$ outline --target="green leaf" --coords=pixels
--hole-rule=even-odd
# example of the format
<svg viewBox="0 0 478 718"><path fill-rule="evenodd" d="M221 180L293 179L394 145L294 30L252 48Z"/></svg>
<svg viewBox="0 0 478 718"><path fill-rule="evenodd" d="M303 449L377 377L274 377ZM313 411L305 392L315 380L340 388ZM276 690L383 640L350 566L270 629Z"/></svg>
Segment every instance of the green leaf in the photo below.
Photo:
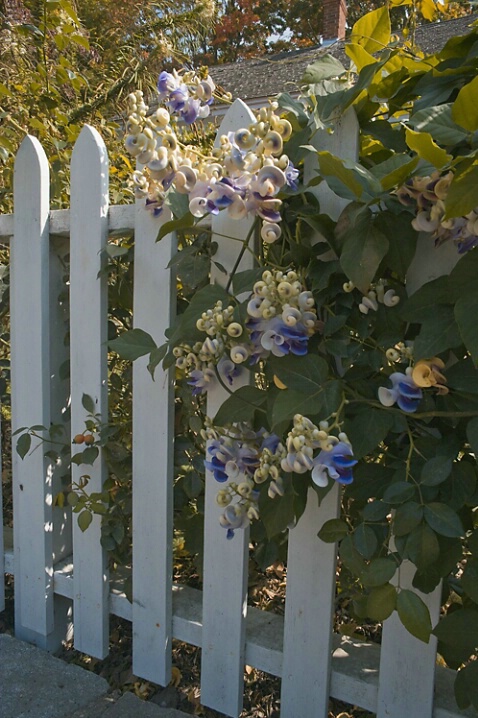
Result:
<svg viewBox="0 0 478 718"><path fill-rule="evenodd" d="M416 490L414 485L404 481L399 481L391 484L384 492L383 499L386 503L392 504L401 504L407 502L415 496Z"/></svg>
<svg viewBox="0 0 478 718"><path fill-rule="evenodd" d="M202 313L213 307L217 301L222 301L225 308L231 303L232 297L228 294L224 288L216 284L210 284L196 291L190 303L184 313L178 316L174 324L167 333L170 345L176 345L184 341L188 342L198 334L196 323ZM204 339L204 334L200 335Z"/></svg>
<svg viewBox="0 0 478 718"><path fill-rule="evenodd" d="M445 219L466 215L476 207L476 187L478 183L478 164L474 164L466 163L464 167L461 171L457 170L448 190L447 196L445 200L445 206L446 210Z"/></svg>
<svg viewBox="0 0 478 718"><path fill-rule="evenodd" d="M448 277L443 276L425 284L410 297L400 304L399 308L400 314L405 320L412 322L424 322L436 311L441 312L442 308L440 305L451 304Z"/></svg>
<svg viewBox="0 0 478 718"><path fill-rule="evenodd" d="M157 347L151 352L148 363L147 368L151 375L154 381L155 370L158 365L163 359L166 355L168 347L167 343L166 343L158 347Z"/></svg>
<svg viewBox="0 0 478 718"><path fill-rule="evenodd" d="M364 586L371 588L380 586L389 582L393 577L398 567L396 562L390 559L384 558L375 558L362 571L360 577Z"/></svg>
<svg viewBox="0 0 478 718"><path fill-rule="evenodd" d="M323 80L340 76L346 71L342 63L331 55L325 55L315 62L307 66L304 74L301 80L301 84L315 84L320 82Z"/></svg>
<svg viewBox="0 0 478 718"><path fill-rule="evenodd" d="M94 414L96 409L96 405L94 399L90 396L84 393L83 392L82 399L82 405L85 410L90 414Z"/></svg>
<svg viewBox="0 0 478 718"><path fill-rule="evenodd" d="M273 428L285 420L292 420L293 416L298 413L310 416L319 416L323 419L327 419L339 407L342 396L342 383L337 380L326 381L320 388L310 394L288 389L279 392L272 406L272 412L271 421Z"/></svg>
<svg viewBox="0 0 478 718"><path fill-rule="evenodd" d="M457 96L452 106L452 116L453 120L468 131L473 132L478 129L478 105L477 101L478 93L478 77L475 77L472 81L462 87Z"/></svg>
<svg viewBox="0 0 478 718"><path fill-rule="evenodd" d="M141 329L137 328L123 333L117 338L109 342L108 345L112 350L116 352L124 359L133 361L144 355L149 354L157 348L156 344L151 335Z"/></svg>
<svg viewBox="0 0 478 718"><path fill-rule="evenodd" d="M343 521L339 519L330 519L324 523L318 534L319 538L326 543L334 543L343 539L348 534L349 530L347 524Z"/></svg>
<svg viewBox="0 0 478 718"><path fill-rule="evenodd" d="M460 126L456 124L452 118L452 103L444 104L421 110L413 115L409 121L411 125L416 131L430 133L433 138L438 142L446 146L452 146L461 142L466 139L467 133Z"/></svg>
<svg viewBox="0 0 478 718"><path fill-rule="evenodd" d="M351 535L346 535L340 543L339 555L342 562L351 572L357 576L361 576L363 571L367 569L367 565L353 544L353 540Z"/></svg>
<svg viewBox="0 0 478 718"><path fill-rule="evenodd" d="M401 186L414 170L418 163L418 157L411 158L407 153L398 153L393 155L383 162L371 168L370 171L380 182L381 186L384 191L388 191L397 186Z"/></svg>
<svg viewBox="0 0 478 718"><path fill-rule="evenodd" d="M395 610L397 602L397 593L396 588L389 583L374 588L370 593L367 599L367 614L370 619L377 621L385 621L392 613Z"/></svg>
<svg viewBox="0 0 478 718"><path fill-rule="evenodd" d="M434 531L423 522L411 531L406 542L405 549L406 554L419 570L424 570L438 559L440 551L438 539Z"/></svg>
<svg viewBox="0 0 478 718"><path fill-rule="evenodd" d="M388 7L384 5L376 10L368 13L362 17L354 24L350 38L351 42L361 45L368 53L373 54L380 51L390 43L391 27Z"/></svg>
<svg viewBox="0 0 478 718"><path fill-rule="evenodd" d="M478 457L478 417L475 417L468 422L466 432L468 441L473 452Z"/></svg>
<svg viewBox="0 0 478 718"><path fill-rule="evenodd" d="M468 285L466 293L459 298L455 306L455 316L461 336L466 347L471 354L475 365L478 365L478 332L476 326L476 318L478 315L478 281Z"/></svg>
<svg viewBox="0 0 478 718"><path fill-rule="evenodd" d="M29 451L31 446L32 436L28 433L26 433L21 435L17 441L16 446L16 450L22 460Z"/></svg>
<svg viewBox="0 0 478 718"><path fill-rule="evenodd" d="M316 355L309 354L301 357L291 355L282 357L271 357L268 362L274 375L289 389L304 393L313 393L321 391L328 374L328 367L325 361Z"/></svg>
<svg viewBox="0 0 478 718"><path fill-rule="evenodd" d="M363 523L357 526L353 535L355 547L365 559L371 559L375 552L378 546L378 539L373 529L365 524Z"/></svg>
<svg viewBox="0 0 478 718"><path fill-rule="evenodd" d="M166 235L170 234L179 230L183 230L188 229L194 226L195 219L192 214L188 212L183 216L179 219L171 220L162 224L159 230L156 240L157 242L164 238Z"/></svg>
<svg viewBox="0 0 478 718"><path fill-rule="evenodd" d="M255 410L263 406L267 400L267 393L256 387L250 386L243 386L230 395L222 405L214 418L215 425L221 426L238 422L251 420Z"/></svg>
<svg viewBox="0 0 478 718"><path fill-rule="evenodd" d="M233 291L236 297L245 292L251 292L254 284L261 279L263 272L263 267L252 269L236 273L233 277L232 282Z"/></svg>
<svg viewBox="0 0 478 718"><path fill-rule="evenodd" d="M326 151L317 152L317 155L321 174L327 180L332 179L334 184L330 186L336 193L338 188L336 182L337 180L344 186L351 192L346 194L346 198L360 198L363 193L363 186L359 180L355 170L346 166L345 161L337 157Z"/></svg>
<svg viewBox="0 0 478 718"><path fill-rule="evenodd" d="M419 525L423 517L423 507L415 501L410 501L397 507L393 519L393 534L396 536L403 536L409 533Z"/></svg>
<svg viewBox="0 0 478 718"><path fill-rule="evenodd" d="M93 516L91 512L85 509L78 516L78 525L82 532L86 531L92 522Z"/></svg>
<svg viewBox="0 0 478 718"><path fill-rule="evenodd" d="M407 630L414 636L423 642L428 643L432 629L431 621L429 611L422 599L415 593L409 590L403 589L399 592L397 599L397 609L400 620Z"/></svg>
<svg viewBox="0 0 478 718"><path fill-rule="evenodd" d="M98 456L99 454L99 448L95 446L91 446L87 448L82 452L82 459L81 464L92 465Z"/></svg>
<svg viewBox="0 0 478 718"><path fill-rule="evenodd" d="M373 500L375 501L368 502L363 509L362 513L365 521L382 521L390 512L390 506L384 502L380 500Z"/></svg>
<svg viewBox="0 0 478 718"><path fill-rule="evenodd" d="M379 409L369 409L369 411L358 414L351 423L347 423L346 431L353 447L355 459L360 459L373 451L385 438L393 425L393 418L390 413Z"/></svg>
<svg viewBox="0 0 478 718"><path fill-rule="evenodd" d="M454 686L455 697L458 707L462 710L467 709L471 703L478 712L478 661L473 661L459 670L457 673Z"/></svg>
<svg viewBox="0 0 478 718"><path fill-rule="evenodd" d="M432 357L451 348L457 347L462 344L462 340L452 307L443 306L433 313L423 322L421 330L416 339L414 345L414 357L415 361Z"/></svg>
<svg viewBox="0 0 478 718"><path fill-rule="evenodd" d="M170 188L166 196L165 203L170 208L172 213L176 220L181 219L189 214L189 199L188 195L177 192L174 188Z"/></svg>
<svg viewBox="0 0 478 718"><path fill-rule="evenodd" d="M462 650L472 652L478 647L478 611L466 608L448 612L445 618L441 619L433 631L433 634L443 643Z"/></svg>
<svg viewBox="0 0 478 718"><path fill-rule="evenodd" d="M386 235L380 230L373 220L373 216L369 210L355 215L355 223L341 231L342 247L340 258L340 264L347 277L353 282L358 289L365 293L369 291L370 285L374 278L380 263L387 253L389 246L389 242Z"/></svg>
<svg viewBox="0 0 478 718"><path fill-rule="evenodd" d="M443 456L437 456L427 461L423 467L420 479L420 483L427 486L435 486L441 484L447 479L451 472L452 466L452 460Z"/></svg>
<svg viewBox="0 0 478 718"><path fill-rule="evenodd" d="M465 569L461 577L461 585L469 597L478 605L478 559L474 559L468 558Z"/></svg>
<svg viewBox="0 0 478 718"><path fill-rule="evenodd" d="M272 500L268 498L266 490L261 491L259 502L259 508L261 519L266 529L267 537L270 539L284 531L290 525L295 521L294 492L291 479L290 474L285 477L284 486L285 492L283 496L277 496Z"/></svg>
<svg viewBox="0 0 478 718"><path fill-rule="evenodd" d="M440 169L449 163L453 157L437 145L430 134L426 132L416 132L410 128L406 128L406 143L411 150L416 152L421 159L431 164L438 169Z"/></svg>
<svg viewBox="0 0 478 718"><path fill-rule="evenodd" d="M424 509L424 517L430 527L438 534L449 537L461 537L465 534L459 516L446 504L435 502L426 505Z"/></svg>

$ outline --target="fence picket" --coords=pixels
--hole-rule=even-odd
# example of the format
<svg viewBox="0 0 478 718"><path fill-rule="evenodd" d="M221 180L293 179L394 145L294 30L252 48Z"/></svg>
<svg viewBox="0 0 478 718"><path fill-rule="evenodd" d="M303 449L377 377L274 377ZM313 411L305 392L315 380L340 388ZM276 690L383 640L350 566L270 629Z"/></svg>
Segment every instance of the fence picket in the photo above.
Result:
<svg viewBox="0 0 478 718"><path fill-rule="evenodd" d="M70 293L71 417L72 436L84 432L86 419L89 413L82 404L83 394L91 397L100 422L107 422L107 293L106 276L102 272L108 229L108 160L105 146L99 134L91 127L85 125L74 147L71 164L71 214L70 225L71 247ZM96 514L86 532L81 531L75 518L73 522L75 648L102 659L107 655L109 642L108 627L109 618L107 565L105 552L101 546L101 518ZM72 465L72 482L79 483L83 474L90 477L86 488L88 492L101 492L106 475L105 461L100 447L99 455L92 465Z"/></svg>
<svg viewBox="0 0 478 718"><path fill-rule="evenodd" d="M248 529L238 531L232 540L227 540L225 531L219 524L220 510L216 502L218 485L211 473L206 471L204 547L202 662L201 673L201 695L203 704L231 716L236 716L242 711L244 672L245 637L245 620L247 608L247 564L249 533ZM212 219L213 240L218 241L218 249L213 261L231 270L239 256L242 244L239 240L244 240L252 224L251 219L239 222L231 219L224 211ZM217 137L247 125L254 119L252 113L242 101L236 100L222 121ZM208 393L207 412L212 418L228 395L222 387L216 387ZM228 277L213 265L211 280L224 285ZM239 271L252 267L252 256L246 251L238 267ZM233 388L240 387L239 381Z"/></svg>
<svg viewBox="0 0 478 718"><path fill-rule="evenodd" d="M157 366L154 383L147 369L149 357L143 357L133 363L133 643L133 669L136 674L162 685L168 685L171 675L172 618L173 465L174 421L174 390L172 373ZM175 291L175 282L167 266L176 248L175 236L165 236L158 245L155 241L160 225L171 218L167 212L160 223L144 208L144 201L137 201L135 214L134 297L134 324L152 335L159 345L165 341L164 332L171 324Z"/></svg>
<svg viewBox="0 0 478 718"><path fill-rule="evenodd" d="M326 544L316 536L324 522L339 515L339 485L334 485L318 507L318 497L313 489L309 489L306 509L297 526L289 531L288 562L284 630L284 640L281 697L281 714L283 718L304 718L309 715L318 718L326 718L328 714L329 687L332 653L332 638L336 574L337 544Z"/></svg>
<svg viewBox="0 0 478 718"><path fill-rule="evenodd" d="M437 639L431 635L428 645L413 636L402 625L396 611L383 624L380 660L379 682L377 706L377 718L403 718L403 716L420 716L420 718L431 718L433 711ZM433 625L438 621L441 603L441 585L428 595L417 592L428 607ZM395 581L401 588L413 590L412 581L416 569L410 562L404 561L397 571Z"/></svg>
<svg viewBox="0 0 478 718"><path fill-rule="evenodd" d="M15 164L14 195L14 238L11 248L11 348L12 424L13 430L34 425L50 426L49 357L49 171L46 155L37 139L26 136L19 149ZM45 645L46 638L53 630L52 486L52 467L41 448L27 454L22 461L14 448L12 455L14 506L14 558L18 578L15 582L15 618L17 635Z"/></svg>

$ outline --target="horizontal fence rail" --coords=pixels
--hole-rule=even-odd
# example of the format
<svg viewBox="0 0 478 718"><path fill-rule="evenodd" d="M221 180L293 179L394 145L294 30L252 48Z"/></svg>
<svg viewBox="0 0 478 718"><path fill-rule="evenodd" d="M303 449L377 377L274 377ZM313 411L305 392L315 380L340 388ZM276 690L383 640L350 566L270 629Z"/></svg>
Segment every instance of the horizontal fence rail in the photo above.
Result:
<svg viewBox="0 0 478 718"><path fill-rule="evenodd" d="M382 646L333 633L337 560L335 545L321 543L316 534L324 522L339 515L338 485L319 506L312 491L301 522L290 530L285 616L248 606L248 531L238 531L233 541L227 541L219 524L213 477L206 477L205 548L203 592L172 582L173 499L174 376L158 367L153 383L143 357L133 366L133 602L127 599L122 578L108 575L106 556L100 542L100 516L82 533L69 509L52 506L61 471L39 449L21 460L13 449L14 516L13 531L5 529L0 547L5 572L15 576L15 628L17 636L49 650L56 649L74 624L75 647L101 659L108 653L108 616L115 615L132 622L134 674L164 686L170 681L173 638L202 648L201 691L202 703L234 718L243 710L244 664L282 678L281 718L327 718L329 696L377 713L378 718L451 718L474 715L471 711L457 712L453 695L454 672L436 665L436 643L426 645L409 635L394 616L384 622ZM166 212L158 221L138 202L134 205L108 207L108 161L104 144L95 129L84 127L71 159L71 210L49 210L49 168L39 142L27 137L16 161L15 200L15 215L0 216L0 242L11 249L12 429L60 422L70 412L67 428L73 438L82 429L91 408L84 408L83 394L93 398L93 410L102 422L107 420L106 274L102 271L107 238L134 234L134 326L149 332L159 345L175 313L175 278L167 266L177 250L173 234L155 244L159 225L169 219ZM224 241L223 236L246 237L248 222L233 223L221 214L211 222L212 234L220 238L215 259L229 271L237 258L238 241ZM333 136L317 133L317 146L354 157L357 143L356 118L349 114ZM236 100L223 120L218 135L241 128L252 117L248 107ZM101 454L89 469L89 490L101 491L107 472ZM71 265L69 309L59 298L67 254ZM320 201L336 217L342 200L320 186ZM439 590L427 597L433 621L439 617ZM208 396L210 413L225 400L221 388ZM72 379L62 379L59 367L70 358ZM79 483L84 468L75 466L71 479ZM212 271L212 280L224 283L228 276ZM399 585L412 583L404 566ZM62 340L69 327L70 347Z"/></svg>

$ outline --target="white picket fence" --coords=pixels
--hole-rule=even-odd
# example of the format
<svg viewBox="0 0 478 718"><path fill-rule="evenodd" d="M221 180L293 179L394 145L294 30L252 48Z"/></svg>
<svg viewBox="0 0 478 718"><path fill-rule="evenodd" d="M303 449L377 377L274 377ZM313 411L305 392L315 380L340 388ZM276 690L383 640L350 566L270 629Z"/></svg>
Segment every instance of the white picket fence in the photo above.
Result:
<svg viewBox="0 0 478 718"><path fill-rule="evenodd" d="M450 718L459 714L453 699L453 672L436 666L436 641L425 645L408 634L394 615L384 623L381 646L332 634L336 577L336 547L316 538L320 526L338 513L339 495L337 486L319 508L313 494L297 527L290 530L285 617L247 606L249 531L237 531L234 540L228 542L218 522L215 479L207 475L206 488L204 582L202 592L172 582L173 499L173 380L159 368L153 383L143 359L135 361L133 375L133 603L129 603L119 582L109 581L105 553L100 544L100 517L82 534L68 510L52 506L62 467L53 466L40 449L29 453L23 461L13 451L14 517L13 543L5 530L4 571L15 576L15 635L48 650L55 650L74 624L74 647L100 659L108 655L110 613L133 622L133 673L164 686L170 681L172 640L177 639L202 648L201 702L231 717L242 711L245 664L282 678L281 707L282 718L326 718L330 696L376 713L379 718ZM71 436L83 431L86 414L81 401L83 393L92 396L103 421L107 419L106 276L99 272L109 234L134 233L134 323L161 344L174 311L175 281L166 267L176 249L173 235L155 243L160 221L144 210L142 201L133 206L108 206L108 158L103 142L95 129L84 127L74 149L71 166L71 210L49 211L49 166L39 142L30 136L23 141L15 164L14 215L0 216L0 242L11 242L11 334L12 428L60 422L66 407L71 406ZM249 222L231 222L222 213L211 222L219 244L216 262L232 268L241 245L223 235L244 238ZM349 114L332 134L318 135L317 144L341 156L355 156L357 140L355 118ZM252 113L242 102L236 101L225 117L217 135L246 125ZM63 286L64 256L70 254L69 348L64 341L68 318L58 297ZM101 455L88 470L90 490L100 490L107 473ZM321 186L318 190L324 210L337 217L343 202ZM425 597L434 622L439 618L439 591ZM61 380L58 368L70 357L71 381ZM208 399L211 413L224 398L220 389ZM72 480L78 480L85 467L74 467ZM409 580L404 566L400 582L403 587ZM213 272L215 281L224 282L224 274Z"/></svg>

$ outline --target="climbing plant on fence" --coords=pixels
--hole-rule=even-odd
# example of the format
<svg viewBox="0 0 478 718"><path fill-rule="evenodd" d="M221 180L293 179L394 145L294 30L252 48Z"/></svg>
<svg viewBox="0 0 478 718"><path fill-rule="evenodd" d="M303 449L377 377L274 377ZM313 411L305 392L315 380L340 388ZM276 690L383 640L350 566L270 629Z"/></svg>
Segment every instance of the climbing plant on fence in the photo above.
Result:
<svg viewBox="0 0 478 718"><path fill-rule="evenodd" d="M150 368L175 365L180 395L190 395L196 436L208 442L206 466L217 481L217 513L226 541L251 522L269 557L277 552L283 530L299 521L311 486L320 502L336 481L343 485L343 517L328 521L318 532L323 541L338 542L342 571L352 575L355 616L383 621L395 611L408 630L426 643L434 632L443 658L458 671L455 691L459 707L478 706L476 648L478 644L478 531L476 527L478 426L478 335L475 328L478 305L478 156L476 139L478 127L477 30L450 40L438 54L426 56L417 48L391 37L388 9L380 8L356 22L346 49L355 71L347 71L335 58L325 55L306 70L300 99L282 93L246 127L223 138L210 156L178 143L169 114L194 122L208 104L214 88L208 79L163 72L157 85L164 107L149 116L141 93L130 95L127 148L143 167L134 174L136 193L156 215L167 205L174 218L162 227L158 240L174 229L193 238L173 262L196 290L160 348L141 328L122 335L110 345L127 359L151 353ZM214 270L216 282L205 285L204 216L223 212L250 228L237 247L236 268L226 281L219 260ZM353 111L358 117L360 156L343 159L322 148L321 139ZM430 593L442 583L445 616L435 628L419 592ZM220 385L230 394L217 413L207 412L205 398L210 388ZM414 564L413 589L397 586L392 579L403 560ZM338 196L336 217L323 214L320 195L325 184ZM244 255L254 257L253 268L241 270L240 261ZM433 269L437 257L448 266Z"/></svg>

